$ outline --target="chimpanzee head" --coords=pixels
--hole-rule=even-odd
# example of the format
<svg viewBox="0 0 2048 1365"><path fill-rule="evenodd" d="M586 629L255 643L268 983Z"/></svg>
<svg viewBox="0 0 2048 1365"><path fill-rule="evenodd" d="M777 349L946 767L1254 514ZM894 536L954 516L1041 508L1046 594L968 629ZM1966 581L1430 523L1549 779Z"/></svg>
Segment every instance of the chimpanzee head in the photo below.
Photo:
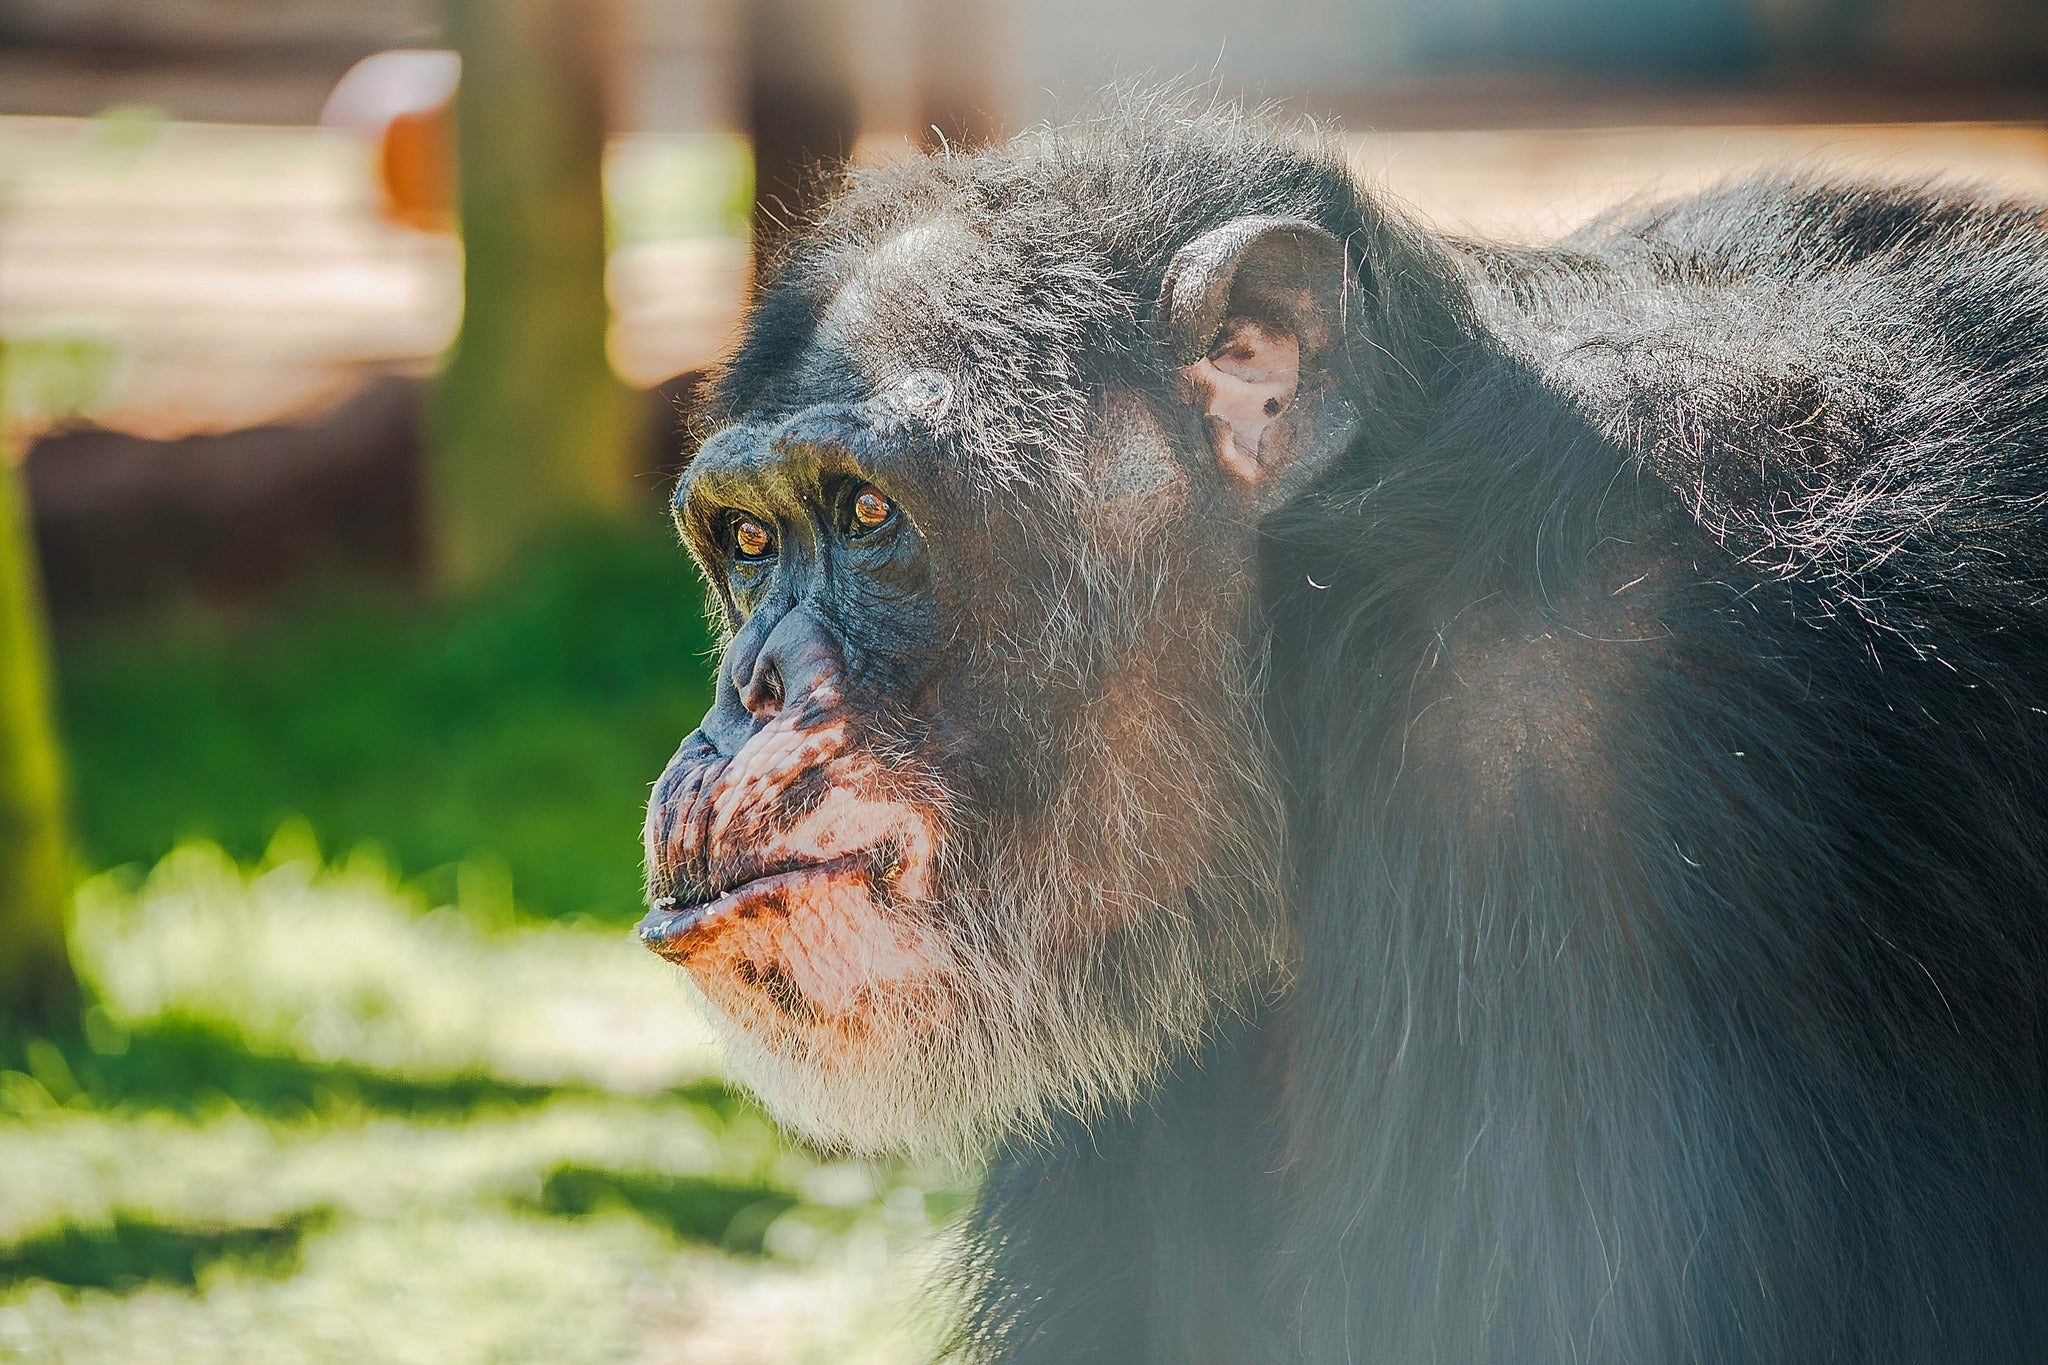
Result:
<svg viewBox="0 0 2048 1365"><path fill-rule="evenodd" d="M861 1150L962 1148L1045 1119L1131 1101L1170 1060L1283 981L1290 942L1281 907L1281 798L1260 707L1264 643L1257 556L1260 519L1311 484L1348 446L1362 410L1354 344L1370 293L1356 248L1366 211L1341 163L1216 116L1148 130L1142 118L1081 133L1040 133L993 152L918 161L861 177L791 255L758 305L718 394L719 419L674 494L677 525L708 580L727 634L713 707L656 783L646 825L650 947L687 968L729 1042L736 1068L781 1118L820 1141Z"/></svg>

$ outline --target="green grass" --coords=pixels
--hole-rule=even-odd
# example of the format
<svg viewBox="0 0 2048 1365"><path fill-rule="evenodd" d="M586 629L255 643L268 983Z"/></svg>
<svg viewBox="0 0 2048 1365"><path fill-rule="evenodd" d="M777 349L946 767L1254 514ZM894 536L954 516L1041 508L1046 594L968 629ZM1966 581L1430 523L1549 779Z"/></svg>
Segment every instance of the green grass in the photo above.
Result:
<svg viewBox="0 0 2048 1365"><path fill-rule="evenodd" d="M198 1118L228 1108L290 1120L344 1112L375 1112L456 1119L522 1108L581 1091L583 1087L515 1082L472 1070L433 1075L400 1075L356 1063L319 1061L251 1044L222 1022L169 1015L147 1019L132 1027L114 1027L102 1011L94 1016L93 1036L55 1041L36 1039L0 1045L0 1064L32 1078L49 1094L109 1112L167 1111Z"/></svg>
<svg viewBox="0 0 2048 1365"><path fill-rule="evenodd" d="M677 1237L716 1246L736 1255L756 1256L764 1253L766 1234L778 1218L801 1202L794 1194L755 1185L687 1176L661 1176L568 1163L549 1171L542 1184L537 1206L549 1214L578 1218L613 1210L629 1212Z"/></svg>
<svg viewBox="0 0 2048 1365"><path fill-rule="evenodd" d="M483 597L436 606L367 593L331 591L276 617L244 623L192 615L68 636L59 642L60 692L83 856L91 868L156 861L183 839L208 838L246 861L260 857L282 824L303 819L331 849L372 845L435 900L510 894L522 909L550 915L586 913L620 924L637 917L641 900L638 829L647 787L707 705L709 667L700 582L669 534L653 527L575 537Z"/></svg>
<svg viewBox="0 0 2048 1365"><path fill-rule="evenodd" d="M754 1104L720 1082L702 1023L672 971L613 926L524 920L493 906L438 906L367 856L326 864L289 836L248 866L205 844L181 847L147 873L115 872L88 879L79 893L73 951L96 1004L79 1039L0 1039L0 1361L591 1361L633 1358L873 1365L919 1358L922 1340L912 1308L930 1240L959 1202L946 1174L832 1159L789 1146Z"/></svg>
<svg viewBox="0 0 2048 1365"><path fill-rule="evenodd" d="M116 1210L103 1223L62 1225L0 1251L0 1289L35 1280L71 1287L131 1291L151 1282L197 1289L203 1271L222 1263L258 1268L272 1276L287 1276L299 1268L299 1250L307 1232L326 1220L324 1210L313 1210L250 1226L179 1226Z"/></svg>

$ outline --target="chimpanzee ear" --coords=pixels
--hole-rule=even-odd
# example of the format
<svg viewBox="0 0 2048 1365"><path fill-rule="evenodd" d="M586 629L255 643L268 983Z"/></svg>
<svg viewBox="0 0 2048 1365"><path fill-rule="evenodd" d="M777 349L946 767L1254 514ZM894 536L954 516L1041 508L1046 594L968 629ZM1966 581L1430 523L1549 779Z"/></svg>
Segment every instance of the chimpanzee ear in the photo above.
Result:
<svg viewBox="0 0 2048 1365"><path fill-rule="evenodd" d="M1167 271L1157 307L1183 398L1201 413L1220 469L1261 514L1286 503L1315 479L1348 445L1356 425L1356 410L1343 394L1335 368L1341 363L1347 264L1344 246L1332 232L1304 220L1246 216L1211 230L1180 248Z"/></svg>

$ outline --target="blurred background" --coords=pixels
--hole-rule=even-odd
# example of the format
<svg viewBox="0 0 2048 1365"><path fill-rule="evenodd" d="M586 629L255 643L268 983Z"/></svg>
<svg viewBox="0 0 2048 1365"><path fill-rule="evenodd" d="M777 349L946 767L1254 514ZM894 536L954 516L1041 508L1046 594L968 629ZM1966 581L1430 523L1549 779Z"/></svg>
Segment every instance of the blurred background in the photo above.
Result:
<svg viewBox="0 0 2048 1365"><path fill-rule="evenodd" d="M1437 225L1542 241L1604 207L1772 163L1961 177L2048 199L2048 4L2035 0L939 0L7 0L0 8L0 1358L43 1360L909 1361L929 1353L933 1327L914 1290L972 1174L852 1163L792 1148L731 1088L680 986L626 934L640 911L637 828L646 786L706 704L702 593L661 516L701 377L729 342L754 271L844 165L981 142L1086 103L1107 82L1176 80L1334 123L1363 173Z"/></svg>

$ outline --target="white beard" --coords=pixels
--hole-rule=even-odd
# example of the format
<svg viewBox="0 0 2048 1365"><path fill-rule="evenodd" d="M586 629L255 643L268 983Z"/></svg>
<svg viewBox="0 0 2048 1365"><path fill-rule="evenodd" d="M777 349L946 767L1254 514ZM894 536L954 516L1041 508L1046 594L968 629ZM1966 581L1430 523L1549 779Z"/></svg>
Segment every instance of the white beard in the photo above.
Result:
<svg viewBox="0 0 2048 1365"><path fill-rule="evenodd" d="M941 841L930 905L893 908L946 939L951 968L909 997L875 992L859 1017L859 1037L759 1010L749 1025L706 995L707 1010L727 1049L731 1072L785 1125L823 1147L866 1155L906 1154L969 1162L997 1139L1037 1137L1061 1113L1085 1119L1131 1106L1148 1092L1164 1068L1191 1052L1219 1025L1280 988L1288 946L1276 895L1280 812L1272 799L1250 802L1246 764L1219 765L1213 735L1200 753L1165 753L1154 730L1151 762L1134 763L1122 735L1115 754L1071 790L1095 793L1085 807L1070 799L1044 819L1036 839L994 830L972 841L995 851L985 858L947 856L954 841ZM1211 774L1206 784L1173 780L1190 772ZM978 885L967 881L968 863L980 864Z"/></svg>

